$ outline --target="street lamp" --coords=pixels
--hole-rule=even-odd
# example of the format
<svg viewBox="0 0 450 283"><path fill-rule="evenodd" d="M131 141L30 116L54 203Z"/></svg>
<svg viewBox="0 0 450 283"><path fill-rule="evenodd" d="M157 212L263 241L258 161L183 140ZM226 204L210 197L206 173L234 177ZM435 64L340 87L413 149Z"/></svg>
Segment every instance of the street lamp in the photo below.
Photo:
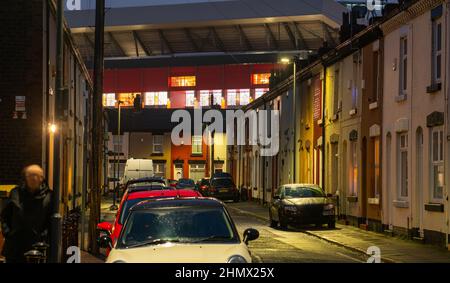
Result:
<svg viewBox="0 0 450 283"><path fill-rule="evenodd" d="M116 192L117 186L117 182L119 179L119 160L120 162L119 154L115 149L114 152L114 162L115 160L114 167L114 178L113 199L113 204L108 208L112 211L114 210L118 210L118 206L116 204L116 198L117 190ZM119 146L116 148L120 148L121 142L120 133L121 135L121 104L123 104L123 101L118 100L117 102L118 106L118 129L117 133L118 143Z"/></svg>
<svg viewBox="0 0 450 283"><path fill-rule="evenodd" d="M297 77L296 79L297 68L296 64L299 59L299 56L295 56L292 58L293 70L293 104L293 136L293 153L292 166L293 170L292 175L292 182L295 183L296 181L296 142L297 144L296 137L296 120L297 116L296 111L297 110L296 105L296 85ZM280 61L281 64L285 64L286 65L291 64L291 59L287 57L283 57Z"/></svg>
<svg viewBox="0 0 450 283"><path fill-rule="evenodd" d="M53 123L52 123L48 125L48 129L51 134L55 134L57 130L57 125Z"/></svg>

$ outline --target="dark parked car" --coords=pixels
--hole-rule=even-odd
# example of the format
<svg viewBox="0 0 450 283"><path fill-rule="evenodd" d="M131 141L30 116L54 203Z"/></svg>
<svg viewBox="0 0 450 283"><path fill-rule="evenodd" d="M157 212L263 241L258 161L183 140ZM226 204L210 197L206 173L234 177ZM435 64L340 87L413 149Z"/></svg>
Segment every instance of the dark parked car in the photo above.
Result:
<svg viewBox="0 0 450 283"><path fill-rule="evenodd" d="M210 179L208 178L203 178L199 180L198 179L196 186L197 190L203 195L206 196L210 187Z"/></svg>
<svg viewBox="0 0 450 283"><path fill-rule="evenodd" d="M221 200L233 200L234 202L238 202L240 198L240 194L238 189L236 187L232 179L228 177L225 177L221 178L215 178L211 179L210 183L210 187L207 195L211 197L214 197Z"/></svg>
<svg viewBox="0 0 450 283"><path fill-rule="evenodd" d="M127 192L136 191L142 191L157 190L174 189L170 187L169 186L167 180L161 177L145 177L143 178L131 180L127 182L124 188L124 191L129 191Z"/></svg>
<svg viewBox="0 0 450 283"><path fill-rule="evenodd" d="M307 184L288 184L278 188L269 206L270 225L273 227L277 227L278 223L282 229L287 229L288 224L315 224L318 226L322 226L323 224L327 224L329 228L335 228L335 207L331 200L318 185Z"/></svg>
<svg viewBox="0 0 450 283"><path fill-rule="evenodd" d="M196 186L194 180L190 179L182 178L183 179L179 179L177 184L176 187L178 189L190 189L195 190L196 188Z"/></svg>

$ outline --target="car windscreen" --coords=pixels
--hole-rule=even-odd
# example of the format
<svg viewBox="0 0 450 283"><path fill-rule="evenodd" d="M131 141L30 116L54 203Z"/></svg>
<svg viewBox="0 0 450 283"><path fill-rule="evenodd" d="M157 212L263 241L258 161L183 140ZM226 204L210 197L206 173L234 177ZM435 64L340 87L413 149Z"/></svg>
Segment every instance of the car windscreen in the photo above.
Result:
<svg viewBox="0 0 450 283"><path fill-rule="evenodd" d="M143 200L144 199L131 199L133 200L128 200L124 202L119 219L119 223L122 224L124 223L128 216L130 211L130 208L134 206L136 204Z"/></svg>
<svg viewBox="0 0 450 283"><path fill-rule="evenodd" d="M314 187L286 187L285 190L285 197L288 198L301 198L320 197L325 197L325 195L322 189Z"/></svg>
<svg viewBox="0 0 450 283"><path fill-rule="evenodd" d="M162 242L163 241L171 242L194 243L219 243L236 242L238 238L232 225L223 208L219 207L171 207L167 208L157 208L153 209L132 211L126 223L121 235L118 248L124 248Z"/></svg>
<svg viewBox="0 0 450 283"><path fill-rule="evenodd" d="M218 179L213 179L211 183L212 186L219 187L231 187L233 186L233 182L232 179L226 178L222 178Z"/></svg>
<svg viewBox="0 0 450 283"><path fill-rule="evenodd" d="M178 185L189 185L194 186L195 184L195 182L193 180L189 179L181 179L178 181Z"/></svg>

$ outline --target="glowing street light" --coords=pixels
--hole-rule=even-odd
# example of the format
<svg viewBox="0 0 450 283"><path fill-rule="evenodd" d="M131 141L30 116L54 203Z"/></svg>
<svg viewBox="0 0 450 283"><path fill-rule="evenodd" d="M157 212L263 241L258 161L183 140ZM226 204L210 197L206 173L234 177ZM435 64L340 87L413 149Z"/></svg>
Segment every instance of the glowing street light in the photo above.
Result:
<svg viewBox="0 0 450 283"><path fill-rule="evenodd" d="M48 128L50 133L54 134L55 132L56 134L57 129L57 125L52 123L50 124L49 124Z"/></svg>

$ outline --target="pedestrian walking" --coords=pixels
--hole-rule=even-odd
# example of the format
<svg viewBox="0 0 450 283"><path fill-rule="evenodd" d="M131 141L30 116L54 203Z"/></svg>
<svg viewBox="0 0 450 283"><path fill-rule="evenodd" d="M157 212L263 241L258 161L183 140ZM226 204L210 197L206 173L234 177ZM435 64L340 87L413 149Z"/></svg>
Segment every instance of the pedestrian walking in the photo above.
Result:
<svg viewBox="0 0 450 283"><path fill-rule="evenodd" d="M24 253L32 249L34 244L40 242L45 242L50 245L49 236L50 222L52 210L52 193L44 178L44 173L42 168L37 165L29 165L23 171L23 182L11 191L10 196L5 202L0 215L0 220L2 228L2 233L5 239L4 247L2 253L6 259L6 263L22 262L26 261Z"/></svg>

